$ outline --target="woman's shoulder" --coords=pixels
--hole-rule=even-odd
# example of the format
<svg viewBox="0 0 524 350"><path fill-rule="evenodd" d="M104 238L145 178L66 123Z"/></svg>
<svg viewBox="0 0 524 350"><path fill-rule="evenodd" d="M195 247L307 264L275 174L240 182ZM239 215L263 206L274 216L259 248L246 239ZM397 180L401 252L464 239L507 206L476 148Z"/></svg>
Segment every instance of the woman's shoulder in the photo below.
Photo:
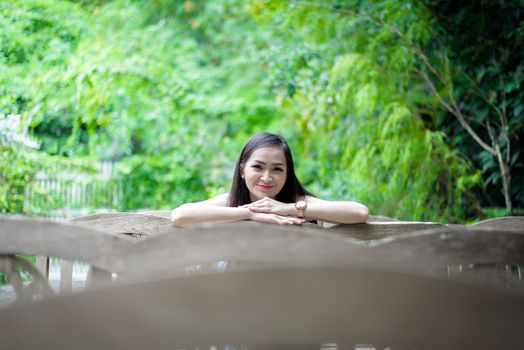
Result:
<svg viewBox="0 0 524 350"><path fill-rule="evenodd" d="M310 202L318 201L322 200L312 195L308 195L310 194L306 195L305 195L301 197L301 199L307 202Z"/></svg>
<svg viewBox="0 0 524 350"><path fill-rule="evenodd" d="M217 195L205 201L206 204L223 206L227 206L229 195L229 193L224 193Z"/></svg>

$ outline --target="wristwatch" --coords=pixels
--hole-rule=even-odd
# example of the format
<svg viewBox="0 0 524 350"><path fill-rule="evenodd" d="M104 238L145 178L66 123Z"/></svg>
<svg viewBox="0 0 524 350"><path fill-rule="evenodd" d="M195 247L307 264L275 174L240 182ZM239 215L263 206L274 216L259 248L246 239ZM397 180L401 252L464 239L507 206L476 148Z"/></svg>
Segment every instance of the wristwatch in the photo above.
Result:
<svg viewBox="0 0 524 350"><path fill-rule="evenodd" d="M307 202L303 200L302 200L295 202L295 207L297 210L297 217L300 218L305 218L305 210L307 206Z"/></svg>

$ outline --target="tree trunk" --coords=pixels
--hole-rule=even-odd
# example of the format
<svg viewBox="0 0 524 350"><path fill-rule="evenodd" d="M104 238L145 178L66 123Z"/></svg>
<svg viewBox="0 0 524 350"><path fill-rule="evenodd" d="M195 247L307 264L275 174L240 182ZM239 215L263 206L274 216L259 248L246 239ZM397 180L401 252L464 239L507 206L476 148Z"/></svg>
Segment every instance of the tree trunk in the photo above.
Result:
<svg viewBox="0 0 524 350"><path fill-rule="evenodd" d="M505 199L505 203L507 211L507 215L512 215L512 204L511 197L510 184L511 178L508 164L504 161L499 145L495 145L496 154L501 174L503 185L503 192Z"/></svg>

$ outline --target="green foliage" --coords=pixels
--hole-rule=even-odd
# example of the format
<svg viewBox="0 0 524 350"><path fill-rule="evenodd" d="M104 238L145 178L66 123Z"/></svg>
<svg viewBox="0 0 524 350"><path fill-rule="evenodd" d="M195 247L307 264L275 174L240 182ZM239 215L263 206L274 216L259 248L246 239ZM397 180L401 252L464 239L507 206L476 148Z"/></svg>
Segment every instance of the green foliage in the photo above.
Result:
<svg viewBox="0 0 524 350"><path fill-rule="evenodd" d="M10 114L8 115L0 114L0 213L20 213L24 212L24 201L26 188L29 187L37 172L45 163L45 155L40 154L29 147L30 145L34 146L34 142L21 133L20 115Z"/></svg>
<svg viewBox="0 0 524 350"><path fill-rule="evenodd" d="M66 204L74 206L65 190L72 180L55 179L48 175L45 180L37 178L40 174L68 174L70 178L72 174L83 175L96 172L91 163L83 159L73 159L50 155L35 149L39 145L25 135L28 126L21 122L20 115L0 115L0 213L40 215L49 215L51 210L55 208L64 208ZM101 203L108 203L106 198L98 199L89 197L92 210L99 207ZM95 180L92 186L99 186ZM54 184L50 186L52 180Z"/></svg>
<svg viewBox="0 0 524 350"><path fill-rule="evenodd" d="M464 219L469 202L464 200L464 194L480 181L479 174L468 170L470 165L447 146L441 132L427 129L420 115L424 109L435 108L435 101L424 92L423 82L413 77L418 57L391 31L392 25L407 33L411 40L428 41L431 33L427 25L428 12L424 8L410 2L395 3L386 0L364 5L348 1L343 3L337 2L279 4L282 12L289 14L289 19L284 25L290 41L307 40L313 59L296 69L302 83L283 105L295 121L300 134L306 135L301 156L315 159L304 175L308 181L317 185L318 191L334 198L354 198L369 204L374 212L405 219L458 220ZM300 29L299 35L289 28ZM329 22L329 26L319 23Z"/></svg>
<svg viewBox="0 0 524 350"><path fill-rule="evenodd" d="M6 37L22 37L22 32L32 41L48 43L58 38L65 38L61 43L67 50L50 49L44 43L38 54L34 49L23 51L23 60L5 60L6 72L17 68L16 79L28 87L18 91L12 75L4 77L2 87L9 89L15 100L24 100L18 108L9 98L2 107L6 111L20 112L31 125L33 133L40 141L44 152L65 157L110 160L121 162L117 177L125 186L124 199L117 209L168 208L185 201L200 199L227 189L234 159L241 143L252 133L274 127L278 116L270 95L263 87L263 72L257 65L266 34L260 33L243 8L244 1L194 3L187 0L183 5L165 1L124 1L88 2L36 1L19 6L15 1L4 7L3 21L13 26L3 33ZM43 26L30 25L34 18L53 17ZM53 54L57 60L48 60ZM238 25L246 31L238 31Z"/></svg>
<svg viewBox="0 0 524 350"><path fill-rule="evenodd" d="M489 145L498 144L502 151L503 156L511 170L511 197L516 206L522 207L524 203L524 180L523 175L524 157L520 145L524 136L524 90L522 84L524 80L524 4L520 1L509 1L499 0L461 4L447 0L424 1L433 15L433 27L439 38L440 45L446 48L448 72L453 89L450 93L460 104L472 127ZM481 170L484 178L482 191L477 194L483 206L491 206L497 203L503 203L501 171L496 157L484 150L470 137L458 128L455 118L448 112L442 111L436 115L436 126L444 130L449 138L448 142L458 148L472 160L476 168Z"/></svg>
<svg viewBox="0 0 524 350"><path fill-rule="evenodd" d="M15 256L19 259L25 260L29 263L34 266L36 266L36 256L24 255L17 255ZM22 280L25 281L30 281L32 278L32 276L26 272L22 271L17 268L17 270L16 268L17 273L21 273ZM0 273L0 286L7 284L8 284L8 280L6 275L4 273Z"/></svg>
<svg viewBox="0 0 524 350"><path fill-rule="evenodd" d="M70 205L74 205L65 195L65 189L72 180L60 181L60 188L50 188L36 178L39 173L56 174L70 173L85 174L95 171L90 162L83 160L72 161L67 158L47 155L47 154L24 146L16 142L0 142L0 213L38 215L48 216L51 210L65 207L66 202ZM92 198L89 204L91 210L101 207L100 203L107 203L107 198ZM100 186L100 182L91 180L93 186Z"/></svg>
<svg viewBox="0 0 524 350"><path fill-rule="evenodd" d="M316 194L330 198L359 200L369 205L373 213L407 219L458 221L479 214L478 198L483 196L480 184L490 191L499 183L495 160L472 146L465 131L450 121L420 75L425 66L417 47L424 51L431 63L441 68L450 84L438 87L444 91L451 86L470 114L476 116L479 124L491 120L494 110L468 91L469 76L493 105L510 115L508 135L522 133L522 62L503 55L503 60L482 60L490 46L490 41L467 43L470 38L451 31L441 23L441 13L456 21L470 9L474 20L480 12L476 8L438 5L444 1L342 1L212 0L208 1L130 0L99 1L13 0L0 4L0 114L19 114L41 146L39 150L18 147L11 141L3 143L0 164L0 204L3 212L40 212L41 208L24 208L24 187L40 194L44 212L64 204L60 193L47 193L35 187L35 174L43 169L52 174L66 171L68 165L93 172L93 164L101 160L119 163L113 185L123 184L123 199L113 208L120 210L171 208L183 202L199 200L228 190L234 163L242 144L254 133L266 130L283 134L291 142L301 180ZM514 24L519 15L512 12L512 20L499 35L516 49L522 42L522 28ZM513 137L511 165L517 170L522 157ZM522 198L519 180L514 180L514 197ZM490 196L489 204L500 204L500 196ZM92 203L102 203L104 198L95 198Z"/></svg>
<svg viewBox="0 0 524 350"><path fill-rule="evenodd" d="M34 164L40 160L33 154L15 149L15 148L0 143L0 212L5 213L22 213L24 202L24 187L29 184L36 173L37 169Z"/></svg>

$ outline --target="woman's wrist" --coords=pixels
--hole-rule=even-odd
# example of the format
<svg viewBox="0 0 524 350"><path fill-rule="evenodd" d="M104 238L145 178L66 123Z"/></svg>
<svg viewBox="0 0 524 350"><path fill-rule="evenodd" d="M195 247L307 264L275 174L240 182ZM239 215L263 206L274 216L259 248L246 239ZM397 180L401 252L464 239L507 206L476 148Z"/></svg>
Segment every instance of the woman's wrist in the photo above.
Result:
<svg viewBox="0 0 524 350"><path fill-rule="evenodd" d="M237 211L238 209L241 216L241 220L250 220L252 217L254 213L248 208L242 207L237 207Z"/></svg>
<svg viewBox="0 0 524 350"><path fill-rule="evenodd" d="M286 203L286 215L289 216L297 217L297 211L295 207L295 203Z"/></svg>

